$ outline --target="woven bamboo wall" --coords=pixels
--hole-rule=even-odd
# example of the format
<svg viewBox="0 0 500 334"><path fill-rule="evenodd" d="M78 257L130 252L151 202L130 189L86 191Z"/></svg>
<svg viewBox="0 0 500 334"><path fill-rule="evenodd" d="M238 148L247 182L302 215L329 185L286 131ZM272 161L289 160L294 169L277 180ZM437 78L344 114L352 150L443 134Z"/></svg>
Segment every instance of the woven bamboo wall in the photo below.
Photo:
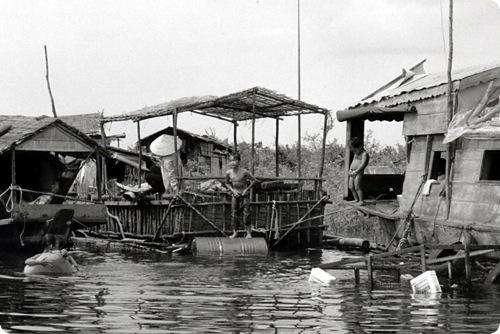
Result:
<svg viewBox="0 0 500 334"><path fill-rule="evenodd" d="M299 220L318 200L316 192L306 190L299 192L295 191L285 192L274 191L256 193L250 205L249 219L256 228L270 229L275 227L275 222L270 222L273 215L273 201L279 217L278 227L282 228L281 233L285 233L283 229ZM155 234L163 219L167 210L168 202L163 201L141 205L119 202L113 202L107 203L110 212L120 218L125 232L146 236L151 236ZM212 226L185 204L179 201L174 204L160 235L178 235L182 233L202 235L220 235ZM183 198L220 229L228 234L232 233L231 218L231 196L224 194L211 196L207 195L198 196L191 194L182 194ZM319 246L322 240L323 218L319 217L304 222L287 236L281 243L281 248L299 248ZM324 215L324 202L313 210L307 217L314 217ZM100 228L103 230L115 232L119 231L114 221L108 219L107 225ZM240 221L239 228L244 229L244 224Z"/></svg>

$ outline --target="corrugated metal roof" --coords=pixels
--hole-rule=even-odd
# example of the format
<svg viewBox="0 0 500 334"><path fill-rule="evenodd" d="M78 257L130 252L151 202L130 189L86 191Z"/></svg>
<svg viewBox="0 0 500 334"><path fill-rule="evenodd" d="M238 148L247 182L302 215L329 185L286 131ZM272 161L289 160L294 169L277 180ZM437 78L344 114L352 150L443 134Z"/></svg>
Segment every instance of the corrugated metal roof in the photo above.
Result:
<svg viewBox="0 0 500 334"><path fill-rule="evenodd" d="M401 104L424 99L445 94L447 90L447 76L446 72L437 73L416 75L411 79L400 85L394 86L377 94L369 99L356 102L347 109L351 109L376 103L382 102L384 107ZM493 64L469 67L453 71L452 76L452 81L460 81L466 78L492 70L500 68L500 64ZM431 87L435 89L430 90Z"/></svg>
<svg viewBox="0 0 500 334"><path fill-rule="evenodd" d="M342 121L353 119L386 120L402 120L402 115L391 112L390 108L429 99L446 94L448 89L447 84L447 75L445 71L441 73L425 74L415 75L409 79L403 78L386 89L367 99L359 101L344 110L337 111L337 120ZM453 90L463 89L483 83L493 79L500 79L500 64L494 64L469 67L453 71L452 76L453 86ZM409 107L405 113L413 110Z"/></svg>

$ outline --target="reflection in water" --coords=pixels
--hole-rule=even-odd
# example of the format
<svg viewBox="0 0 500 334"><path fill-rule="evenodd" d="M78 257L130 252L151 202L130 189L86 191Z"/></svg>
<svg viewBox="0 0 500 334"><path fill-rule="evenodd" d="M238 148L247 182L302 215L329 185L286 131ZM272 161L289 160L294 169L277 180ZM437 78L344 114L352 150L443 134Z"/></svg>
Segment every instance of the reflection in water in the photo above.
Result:
<svg viewBox="0 0 500 334"><path fill-rule="evenodd" d="M310 270L320 263L337 259L345 254L332 251L309 254L273 254L267 257L220 257L149 254L92 253L80 251L72 255L80 265L80 272L72 277L23 277L22 272L24 255L0 254L0 326L12 333L22 332L107 333L425 333L490 333L498 328L500 316L500 292L496 287L476 289L468 294L452 291L434 297L413 295L396 284L369 292L364 283L366 278L362 276L362 284L355 287L351 271L333 271L339 282L330 288L307 283Z"/></svg>

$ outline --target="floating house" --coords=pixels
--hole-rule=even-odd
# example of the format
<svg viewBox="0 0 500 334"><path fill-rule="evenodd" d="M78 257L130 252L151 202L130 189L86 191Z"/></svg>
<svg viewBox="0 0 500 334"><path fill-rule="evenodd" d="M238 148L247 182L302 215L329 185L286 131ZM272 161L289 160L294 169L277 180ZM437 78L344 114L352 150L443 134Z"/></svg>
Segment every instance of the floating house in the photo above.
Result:
<svg viewBox="0 0 500 334"><path fill-rule="evenodd" d="M78 130L59 119L48 117L0 116L0 231L0 247L39 247L47 219L53 218L56 212L62 209L70 209L74 211L74 218L80 223L80 227L91 227L106 221L106 209L104 205L96 203L67 203L67 193L77 174L82 161L94 159L98 165L104 152L95 141ZM101 184L101 174L98 172L96 183Z"/></svg>
<svg viewBox="0 0 500 334"><path fill-rule="evenodd" d="M363 184L369 199L366 206L357 206L360 211L380 217L386 228L389 238L408 238L420 243L452 243L466 240L483 244L496 244L500 242L500 107L499 99L500 88L500 65L481 66L457 70L452 73L451 87L448 82L446 73L428 74L423 72L423 61L399 76L362 100L344 110L337 111L337 119L347 124L347 143L353 137L364 138L364 126L366 121L391 121L402 122L407 153L406 172L402 175L373 174L365 176ZM346 147L346 175L353 155ZM346 189L345 198L351 198Z"/></svg>
<svg viewBox="0 0 500 334"><path fill-rule="evenodd" d="M238 151L237 132L239 123L247 121L252 123L252 135L251 166L243 166L249 169L260 182L250 190L249 218L260 236L265 236L271 248L280 249L286 248L295 249L321 245L322 239L324 206L328 203L328 197L323 191L323 170L328 110L305 102L293 99L261 87L257 87L220 97L210 96L185 98L120 115L104 117L102 123L125 121L137 122L139 142L145 143L141 140L139 124L142 120L157 117L173 117L172 135L175 141L183 137L178 128L177 119L178 113L189 112L225 121L233 124L233 150ZM212 169L210 175L190 175L182 174L180 164L176 163L179 186L178 192L139 201L107 200L103 201L113 217L106 225L99 228L100 233L146 238L150 241L165 241L171 242L188 241L197 236L227 236L232 233L231 218L231 195L219 187L203 188L202 184L220 185L223 178L219 168ZM318 167L317 174L311 177L305 177L299 174L295 177L284 177L279 175L279 125L283 117L299 117L308 114L319 114L323 120L323 146L321 163ZM276 123L276 155L274 175L255 175L255 159L256 119L270 118ZM196 182L201 187L185 189L188 180L191 185ZM175 154L180 154L181 147L174 143ZM139 145L139 163L145 153Z"/></svg>
<svg viewBox="0 0 500 334"><path fill-rule="evenodd" d="M181 129L177 129L177 135L182 141L182 145L180 148L180 157L185 170L189 162L196 166L195 170L190 171L197 174L218 175L222 175L227 161L227 157L232 148L230 145L209 137L195 134ZM164 134L172 136L174 130L171 126L140 139L139 143L144 153L150 153L149 146L155 139Z"/></svg>

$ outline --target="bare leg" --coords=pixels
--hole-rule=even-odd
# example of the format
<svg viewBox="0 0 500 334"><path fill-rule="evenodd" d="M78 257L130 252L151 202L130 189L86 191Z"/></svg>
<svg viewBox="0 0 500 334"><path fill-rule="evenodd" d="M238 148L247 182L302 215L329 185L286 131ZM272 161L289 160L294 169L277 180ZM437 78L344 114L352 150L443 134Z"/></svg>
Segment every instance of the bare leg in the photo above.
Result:
<svg viewBox="0 0 500 334"><path fill-rule="evenodd" d="M252 229L253 227L250 221L249 220L249 214L250 216L249 209L249 198L245 196L241 199L243 208L242 207L243 213L243 218L245 226L247 231L246 234L246 238L252 238Z"/></svg>
<svg viewBox="0 0 500 334"><path fill-rule="evenodd" d="M352 195L354 199L354 202L359 202L359 197L357 192L355 188L354 182L354 178L356 177L350 176L349 175L348 184L349 190L350 190Z"/></svg>
<svg viewBox="0 0 500 334"><path fill-rule="evenodd" d="M233 196L231 202L231 225L233 228L233 234L229 237L231 238L235 238L237 237L237 233L238 211L238 200L237 198Z"/></svg>
<svg viewBox="0 0 500 334"><path fill-rule="evenodd" d="M360 205L364 205L364 196L363 192L362 187L361 188L363 175L361 172L354 177L354 183L355 191L357 194L358 199L357 203Z"/></svg>

